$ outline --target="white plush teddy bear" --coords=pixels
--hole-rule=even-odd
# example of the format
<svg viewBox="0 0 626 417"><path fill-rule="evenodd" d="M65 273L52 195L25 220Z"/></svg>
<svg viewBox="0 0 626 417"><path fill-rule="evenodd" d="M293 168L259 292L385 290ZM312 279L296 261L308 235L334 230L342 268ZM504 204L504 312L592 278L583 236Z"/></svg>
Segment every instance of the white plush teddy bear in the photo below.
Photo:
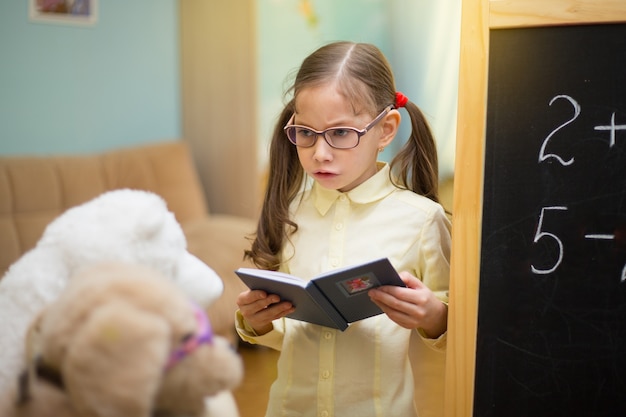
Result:
<svg viewBox="0 0 626 417"><path fill-rule="evenodd" d="M84 268L70 279L64 291L40 313L28 329L26 359L28 365L17 384L5 396L0 392L0 417L139 417L155 416L166 417L231 417L223 401L218 402L217 393L228 393L240 383L243 371L241 358L229 345L226 339L214 333L204 310L195 305L176 285L153 269L140 265L107 262Z"/></svg>
<svg viewBox="0 0 626 417"><path fill-rule="evenodd" d="M69 278L79 270L95 263L110 261L134 263L153 268L172 280L196 303L206 308L222 294L223 283L213 270L188 252L186 248L186 239L180 226L162 198L152 193L134 190L117 190L108 192L88 202L70 209L48 225L37 245L14 263L0 281L0 392L4 392L10 384L14 383L23 365L25 332L39 311L56 299L65 287Z"/></svg>

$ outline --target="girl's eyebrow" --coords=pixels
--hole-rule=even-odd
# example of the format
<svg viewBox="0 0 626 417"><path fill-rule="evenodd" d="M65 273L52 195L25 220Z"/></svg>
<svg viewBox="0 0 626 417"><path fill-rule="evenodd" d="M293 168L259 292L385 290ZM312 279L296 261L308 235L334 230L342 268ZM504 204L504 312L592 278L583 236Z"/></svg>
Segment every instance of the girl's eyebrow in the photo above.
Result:
<svg viewBox="0 0 626 417"><path fill-rule="evenodd" d="M342 121L330 123L322 129L320 129L298 119L298 114L296 111L294 114L293 124L312 128L316 130L322 130L335 127L358 127L359 122L353 120L349 122L342 122ZM354 115L355 119L359 115Z"/></svg>

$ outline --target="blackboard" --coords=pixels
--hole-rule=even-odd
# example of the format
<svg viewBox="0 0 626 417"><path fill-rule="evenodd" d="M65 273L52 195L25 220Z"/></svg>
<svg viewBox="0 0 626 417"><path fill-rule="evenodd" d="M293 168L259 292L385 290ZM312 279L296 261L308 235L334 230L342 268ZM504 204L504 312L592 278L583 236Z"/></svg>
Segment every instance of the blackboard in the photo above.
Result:
<svg viewBox="0 0 626 417"><path fill-rule="evenodd" d="M626 221L626 24L490 29L482 227L474 399L474 417L626 416Z"/></svg>

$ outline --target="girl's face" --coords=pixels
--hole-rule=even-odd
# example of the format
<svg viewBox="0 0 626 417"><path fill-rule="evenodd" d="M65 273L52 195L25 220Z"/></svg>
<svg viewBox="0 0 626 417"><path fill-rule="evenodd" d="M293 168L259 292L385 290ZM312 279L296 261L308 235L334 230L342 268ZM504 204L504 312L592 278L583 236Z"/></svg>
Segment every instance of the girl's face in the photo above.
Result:
<svg viewBox="0 0 626 417"><path fill-rule="evenodd" d="M400 122L400 113L396 110L391 110L370 130L362 136L358 146L350 149L336 149L331 147L320 134L313 146L307 148L297 147L298 156L303 169L323 187L344 192L350 191L374 175L377 171L376 161L380 149L388 145L394 137ZM350 102L338 92L333 83L320 86L307 88L300 91L296 98L296 112L292 123L305 126L320 131L333 127L353 127L360 130L369 124L377 115L362 112L356 116Z"/></svg>

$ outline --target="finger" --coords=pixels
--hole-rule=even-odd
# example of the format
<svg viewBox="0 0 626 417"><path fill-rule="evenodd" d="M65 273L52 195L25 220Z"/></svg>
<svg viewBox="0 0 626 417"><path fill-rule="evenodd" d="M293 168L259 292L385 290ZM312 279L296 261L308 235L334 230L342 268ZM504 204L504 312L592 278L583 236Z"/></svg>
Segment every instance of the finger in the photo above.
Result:
<svg viewBox="0 0 626 417"><path fill-rule="evenodd" d="M406 271L399 272L399 276L406 286L406 288L417 289L427 288L426 287L421 280L417 278L410 273ZM404 287L402 287L391 285L384 285L386 286L377 287L382 290L393 294L396 290L393 289L400 289Z"/></svg>
<svg viewBox="0 0 626 417"><path fill-rule="evenodd" d="M272 305L246 317L244 314L244 317L253 328L261 328L269 324L274 320L278 319L294 311L293 305L289 302L285 301Z"/></svg>
<svg viewBox="0 0 626 417"><path fill-rule="evenodd" d="M413 316L400 312L394 311L390 311L392 312L386 313L390 319L402 327L409 329L414 329L419 327L419 323Z"/></svg>
<svg viewBox="0 0 626 417"><path fill-rule="evenodd" d="M419 327L419 322L415 316L404 311L396 310L384 304L380 304L379 306L388 317L402 327L411 329Z"/></svg>
<svg viewBox="0 0 626 417"><path fill-rule="evenodd" d="M270 305L266 308L265 308L263 312L258 314L264 314L266 318L269 317L273 320L277 319L289 314L295 310L295 308L291 302L285 301Z"/></svg>
<svg viewBox="0 0 626 417"><path fill-rule="evenodd" d="M236 302L242 315L247 318L266 308L272 304L281 301L277 295L268 294L263 291L255 290L257 291L246 291L241 293L237 298Z"/></svg>
<svg viewBox="0 0 626 417"><path fill-rule="evenodd" d="M259 312L266 310L271 306L281 302L280 298L276 295L269 294L267 297L259 299L248 304L239 307L241 311L244 316L257 314Z"/></svg>
<svg viewBox="0 0 626 417"><path fill-rule="evenodd" d="M253 303L254 302L265 298L269 295L263 291L259 290L247 290L242 292L237 296L236 301L237 305L241 307L242 306Z"/></svg>
<svg viewBox="0 0 626 417"><path fill-rule="evenodd" d="M402 280L408 288L412 288L416 289L424 287L424 285L422 281L410 273L406 271L403 271L399 273L399 275Z"/></svg>
<svg viewBox="0 0 626 417"><path fill-rule="evenodd" d="M421 289L399 288L397 287L390 292L379 290L370 290L370 297L383 311L389 315L395 313L412 317L411 322L421 322L426 316L428 312L430 303L430 292L426 289Z"/></svg>
<svg viewBox="0 0 626 417"><path fill-rule="evenodd" d="M406 305L423 305L429 301L430 291L424 286L417 288L390 286L386 286L371 290L370 289L371 297L384 303L395 309L401 310L405 310L409 307Z"/></svg>
<svg viewBox="0 0 626 417"><path fill-rule="evenodd" d="M370 297L384 312L393 311L397 311L412 314L419 308L418 299L416 301L416 290L395 287L387 290L379 289L370 291Z"/></svg>

